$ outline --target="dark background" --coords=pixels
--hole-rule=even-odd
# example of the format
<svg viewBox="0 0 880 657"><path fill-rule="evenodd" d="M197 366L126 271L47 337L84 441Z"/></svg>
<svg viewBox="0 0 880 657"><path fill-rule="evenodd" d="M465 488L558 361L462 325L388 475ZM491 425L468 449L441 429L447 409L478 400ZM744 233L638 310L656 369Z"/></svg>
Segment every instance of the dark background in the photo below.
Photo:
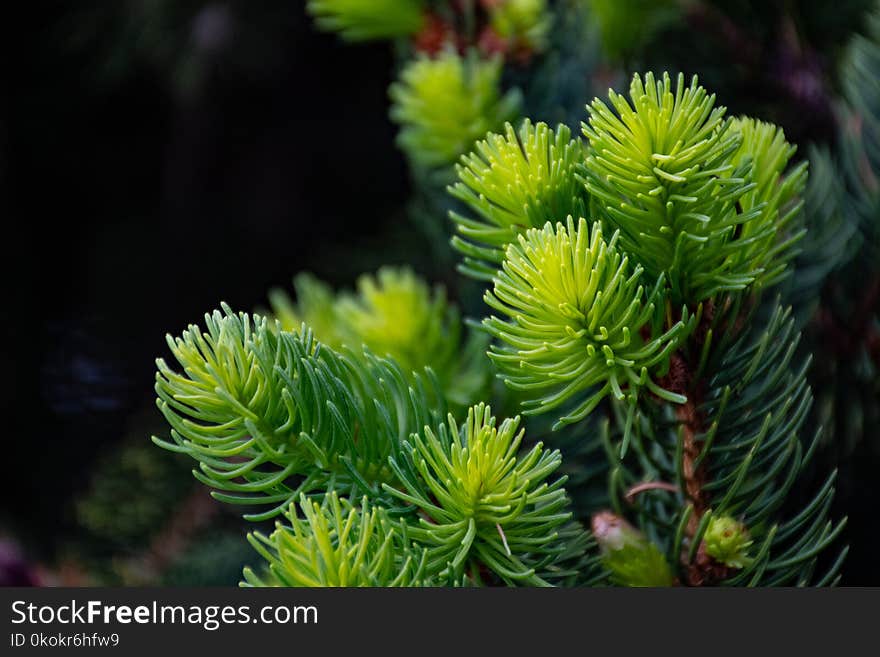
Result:
<svg viewBox="0 0 880 657"><path fill-rule="evenodd" d="M393 144L395 130L388 120L387 88L394 75L394 55L388 44L345 46L334 36L316 32L299 3L210 3L185 0L178 2L22 3L14 20L4 20L4 82L0 99L0 175L3 181L4 269L2 324L4 351L0 390L5 420L3 486L0 527L25 546L27 561L51 562L80 529L71 502L89 489L91 467L125 437L163 430L153 395L154 358L165 355L165 333L177 333L223 301L243 310L262 305L269 286L288 286L292 275L306 269L339 286L381 265L406 262L435 279L455 285L456 272L432 268L429 245L404 211L411 192L405 160ZM693 25L672 29L667 49L654 53L657 67L676 66L700 72L733 112L753 112L782 123L798 141L826 141L832 138L828 98L811 86L812 75L833 89L825 48L845 41L857 12L829 12L836 20L804 27L818 45L795 61L779 46L781 25L760 15L743 15L750 48L739 48L741 33L710 29L698 48L687 41ZM851 461L839 511L851 514L850 541L867 546L874 535L877 482L873 459ZM855 584L880 582L876 556L855 547L844 571L860 573ZM718 73L729 62L729 77Z"/></svg>
<svg viewBox="0 0 880 657"><path fill-rule="evenodd" d="M164 334L178 332L224 301L244 310L263 303L270 285L288 286L294 273L307 269L335 283L349 283L360 271L403 260L418 236L401 216L408 193L406 169L387 118L387 87L393 74L392 52L383 44L344 49L333 36L316 33L296 1L273 15L238 6L235 13L221 5L167 7L164 25L131 25L139 19L107 3L73 3L68 11L17 17L18 45L4 102L5 171L12 208L5 213L6 263L3 308L6 370L0 383L6 418L3 520L37 552L33 558L49 558L66 533L77 531L69 501L87 486L89 465L130 429L133 416L161 418L153 403L154 358L166 354Z"/></svg>

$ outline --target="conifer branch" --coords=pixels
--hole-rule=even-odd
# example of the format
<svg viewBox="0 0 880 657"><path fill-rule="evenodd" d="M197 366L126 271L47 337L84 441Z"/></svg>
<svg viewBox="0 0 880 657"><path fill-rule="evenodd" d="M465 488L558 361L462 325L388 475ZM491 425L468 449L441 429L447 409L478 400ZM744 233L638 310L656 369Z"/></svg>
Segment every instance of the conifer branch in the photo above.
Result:
<svg viewBox="0 0 880 657"><path fill-rule="evenodd" d="M500 63L446 51L433 59L424 55L407 65L392 91L402 144L415 168L444 176L463 151L450 194L464 205L452 214L464 273L487 283L484 349L510 391L502 395L532 417L528 438L518 416L498 422L467 374L458 316L439 290L431 290L410 272L386 270L361 279L357 294L337 294L313 279L298 279L296 303L276 292L271 296L277 322L226 308L167 342L182 371L158 360L157 402L171 428L170 440L154 439L162 447L190 455L199 465L194 474L227 503L264 505L251 519L284 516L271 534L249 537L265 564L244 574L248 585L590 585L611 583L628 586L834 584L846 550L821 574L817 557L837 542L847 520L830 520L834 474L799 508L787 498L817 449L820 433L806 430L813 399L793 310L766 291L813 293L822 274L840 262L830 247L806 282L787 278L807 238L802 210L807 171L778 127L746 117L733 119L696 80L634 75L627 98L610 90L608 104L596 98L589 106L583 144L565 127L526 122L493 134L517 105L500 87ZM873 286L856 316L868 326L880 287Z"/></svg>

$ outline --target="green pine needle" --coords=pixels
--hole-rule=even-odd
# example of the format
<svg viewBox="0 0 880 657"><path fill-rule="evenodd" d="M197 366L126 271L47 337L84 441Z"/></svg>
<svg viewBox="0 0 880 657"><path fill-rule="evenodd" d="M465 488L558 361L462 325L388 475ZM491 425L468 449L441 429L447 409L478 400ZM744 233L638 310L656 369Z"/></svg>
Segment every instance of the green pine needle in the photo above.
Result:
<svg viewBox="0 0 880 657"><path fill-rule="evenodd" d="M694 304L722 292L745 289L763 275L768 282L776 281L787 258L771 263L777 268L765 271L770 256L788 249L799 233L789 234L785 229L794 214L779 214L803 184L802 174L794 174L778 200L778 207L766 209L772 193L766 186L762 192L754 178L755 166L765 167L757 172L762 181L781 174L773 149L784 151L783 142L766 141L766 133L752 128L756 125L724 119L725 107L715 106L715 98L693 80L688 87L680 74L674 87L667 73L659 81L650 73L632 78L628 100L609 90L610 107L596 98L588 108L590 119L582 128L590 143L589 154L580 174L594 200L592 207L602 220L621 232L621 245L653 277L665 274L671 290L673 302Z"/></svg>
<svg viewBox="0 0 880 657"><path fill-rule="evenodd" d="M325 31L338 32L343 40L354 42L396 38L414 34L423 27L425 16L425 0L307 0L306 9L313 17L318 28Z"/></svg>
<svg viewBox="0 0 880 657"><path fill-rule="evenodd" d="M249 533L248 540L267 562L261 573L250 568L245 569L243 586L349 587L380 586L384 587L413 586L428 586L434 583L425 575L426 551L407 542L405 531L401 531L381 508L372 507L365 497L357 508L345 499L340 499L334 490L321 503L302 496L299 501L302 517L297 514L296 506L292 503L285 514L290 524L277 523L275 531L268 537L258 532Z"/></svg>
<svg viewBox="0 0 880 657"><path fill-rule="evenodd" d="M546 451L540 443L524 454L519 453L524 431L519 429L519 418L507 419L498 426L488 406L481 404L469 410L465 426L459 427L452 416L435 431L427 427L422 433L413 435L401 459L392 458L393 466L403 484L403 491L386 485L389 493L418 508L423 516L418 525L409 531L413 539L429 548L428 568L453 577L469 572L482 563L503 580L511 584L548 585L541 572L554 572L554 567L570 555L568 545L573 542L585 549L587 540L582 530L572 532L563 477L548 481L561 463L559 451ZM556 569L556 574L567 575L565 571Z"/></svg>
<svg viewBox="0 0 880 657"><path fill-rule="evenodd" d="M235 504L264 505L269 509L248 516L255 520L277 515L302 494L333 487L340 492L375 494L380 483L394 480L386 459L399 450L402 440L444 412L443 398L432 391L432 375L426 371L407 378L396 364L367 353L356 357L321 346L306 329L296 334L282 331L258 315L236 314L224 304L223 309L205 317L206 331L193 325L178 338L168 337L168 345L184 372L178 373L159 358L156 380L157 404L171 427L171 441L154 438L154 442L167 449L188 454L199 463L193 475L216 491L215 498Z"/></svg>
<svg viewBox="0 0 880 657"><path fill-rule="evenodd" d="M671 354L692 325L686 314L668 330L662 330L662 277L647 291L641 283L642 268L629 266L629 259L619 251L617 232L607 243L598 224L589 227L583 218L576 225L570 217L567 224L545 225L542 230L531 229L508 248L502 271L496 276L494 290L486 292L485 302L507 319L492 315L483 324L498 340L489 352L509 387L527 392L526 413L546 412L567 404L567 413L560 418L561 425L585 418L607 394L634 404L642 387L676 404L685 401L681 395L661 389L652 378L665 372Z"/></svg>
<svg viewBox="0 0 880 657"><path fill-rule="evenodd" d="M516 132L510 124L505 125L505 134L490 134L477 144L473 152L462 157L456 169L460 181L449 188L450 194L467 204L476 217L467 217L455 212L450 213L459 235L453 238L453 245L466 257L461 271L478 279L491 280L503 259L506 247L528 228L541 228L546 222L564 221L567 216L585 216L586 193L575 177L576 167L583 161L584 151L580 141L572 138L570 129L560 124L554 133L545 123L532 124L527 118Z"/></svg>
<svg viewBox="0 0 880 657"><path fill-rule="evenodd" d="M416 167L423 169L448 166L473 146L474 142L519 115L520 95L516 90L502 94L501 85L502 63L500 59L480 60L474 52L465 58L452 51L445 51L435 58L419 56L408 63L402 71L399 80L390 86L389 93L392 100L391 117L401 128L397 142Z"/></svg>

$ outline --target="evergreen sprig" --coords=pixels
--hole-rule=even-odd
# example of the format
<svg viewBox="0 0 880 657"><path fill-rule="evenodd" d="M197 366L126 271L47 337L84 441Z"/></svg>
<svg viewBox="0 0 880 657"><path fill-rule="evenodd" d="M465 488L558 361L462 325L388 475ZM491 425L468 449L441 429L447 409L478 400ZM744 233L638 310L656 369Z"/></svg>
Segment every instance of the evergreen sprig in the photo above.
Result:
<svg viewBox="0 0 880 657"><path fill-rule="evenodd" d="M514 52L524 50L529 53L544 50L547 45L548 36L552 23L552 16L548 11L547 0L506 0L502 2L488 3L489 24L496 35L504 42L508 49Z"/></svg>
<svg viewBox="0 0 880 657"><path fill-rule="evenodd" d="M268 295L272 315L280 324L281 329L290 332L297 332L303 325L307 326L321 343L335 349L341 347L347 336L340 324L337 311L336 296L331 286L309 273L305 272L297 275L293 281L295 300L291 298L285 290L279 287L275 287L269 290Z"/></svg>
<svg viewBox="0 0 880 657"><path fill-rule="evenodd" d="M387 39L410 35L419 31L424 24L426 7L424 0L307 0L306 9L313 17L318 28L325 31L338 32L342 39L354 42Z"/></svg>
<svg viewBox="0 0 880 657"><path fill-rule="evenodd" d="M288 524L278 523L270 536L257 532L249 533L248 540L266 561L265 572L259 572L251 568L245 568L243 585L258 586L338 587L361 586L409 587L433 585L425 573L426 550L415 547L401 530L405 525L395 524L383 509L371 506L365 497L358 508L344 498L340 499L335 491L331 491L321 502L302 496L299 501L302 518L293 503L285 513Z"/></svg>
<svg viewBox="0 0 880 657"><path fill-rule="evenodd" d="M488 406L480 404L470 409L465 424L460 428L452 416L435 431L427 427L422 433L413 435L401 457L390 459L403 487L402 491L386 485L389 493L418 508L423 516L409 532L415 541L428 547L428 569L452 577L468 572L478 582L480 563L510 584L547 585L547 578L579 576L564 567L565 558L584 551L588 539L583 531L569 524L572 516L564 488L565 477L548 480L562 463L559 451L546 451L540 443L521 456L518 452L524 435L517 418L505 420L498 426Z"/></svg>
<svg viewBox="0 0 880 657"><path fill-rule="evenodd" d="M708 368L710 391L703 411L712 428L707 433L704 448L709 483L704 487L710 497L712 513L703 516L701 525L708 527L706 516L730 515L741 519L755 545L753 560L727 580L727 584L748 583L755 585L803 585L812 582L826 584L833 581L840 564L839 558L826 573L815 574L817 555L836 540L846 523L846 519L835 522L828 518L834 491L832 474L812 499L795 511L789 512L784 508L793 485L810 460L818 443L819 431L806 432L804 423L813 400L806 378L809 359L795 362L799 337L789 308L777 307L765 327L757 326L746 332Z"/></svg>
<svg viewBox="0 0 880 657"><path fill-rule="evenodd" d="M634 426L631 455L623 460L609 443L611 499L616 512L635 514L644 525L664 532L653 536L665 547L670 564L677 563L681 580L691 584L745 585L823 585L834 582L847 548L821 573L816 572L817 556L837 540L847 520L830 521L834 474L800 508L791 504L790 494L817 449L819 431L806 433L804 423L813 400L806 378L809 359L797 363L798 336L790 309L777 306L766 323L741 332L727 346L711 348L712 337L703 346L708 355L691 375L703 401L691 400L678 414L684 421L670 421L664 413L642 418ZM741 549L734 566L717 561L718 536L707 533L720 518L735 518L748 537L737 542ZM646 490L636 499L627 496L642 488ZM723 319L714 329L724 331Z"/></svg>
<svg viewBox="0 0 880 657"><path fill-rule="evenodd" d="M786 169L797 149L786 141L783 131L773 124L745 117L733 121L733 129L740 133L742 140L740 148L733 156L734 166L746 161L751 163L750 177L756 185L738 200L743 213L760 207L761 216L742 225L740 234L736 238L740 246L735 256L743 265L756 267L761 270L754 283L754 288L766 288L775 285L789 273L791 260L799 253L794 246L807 234L803 224L803 196L807 178L808 161L803 161L787 173ZM762 236L752 241L753 236Z"/></svg>
<svg viewBox="0 0 880 657"><path fill-rule="evenodd" d="M357 282L357 294L341 293L337 301L336 314L341 332L348 335L349 344L357 346L358 341L376 353L390 356L405 370L416 370L429 366L445 378L451 378L455 369L461 340L461 322L457 309L447 302L445 289L438 286L432 290L409 269L381 268L375 276L361 276Z"/></svg>
<svg viewBox="0 0 880 657"><path fill-rule="evenodd" d="M394 480L386 460L410 434L433 422L434 414L444 412L444 402L429 371L406 378L396 363L367 354L360 358L337 353L319 344L306 329L295 335L271 326L263 316L234 313L226 306L205 317L207 333L194 324L178 338L167 337L169 346L184 372L178 374L160 358L156 380L157 404L171 427L171 442L154 437L157 445L192 456L200 465L193 475L214 490L215 498L235 504L268 505L270 509L247 516L255 520L277 515L302 494L334 488L343 493L374 494L382 482Z"/></svg>
<svg viewBox="0 0 880 657"><path fill-rule="evenodd" d="M389 92L392 102L390 117L401 126L397 141L415 167L426 169L448 166L473 146L474 142L518 115L522 95L515 89L502 94L501 85L502 61L498 58L482 59L473 51L465 57L447 49L434 58L421 55L407 63L400 74L399 80L391 85Z"/></svg>
<svg viewBox="0 0 880 657"><path fill-rule="evenodd" d="M766 202L752 177L757 150L749 157L742 157L744 134L731 119L724 119L726 108L715 105L715 98L693 79L688 87L680 74L674 88L667 73L658 81L650 74L633 76L628 100L609 90L610 108L598 98L589 105L590 122L583 124L583 133L589 140L589 155L580 171L593 200L592 208L603 221L621 232L621 245L654 277L665 274L675 302L697 303L723 291L743 290L761 276L770 256L791 240L780 224L791 217L765 212ZM771 177L780 173L771 160L764 175ZM755 139L754 148L766 150L771 143ZM747 193L757 194L756 202L745 204ZM781 274L773 270L770 281Z"/></svg>
<svg viewBox="0 0 880 657"><path fill-rule="evenodd" d="M449 188L450 194L467 204L476 217L468 217L456 212L450 213L459 234L452 239L453 246L464 255L463 272L477 279L491 280L503 259L506 247L528 228L540 228L547 222L563 221L569 215L580 217L586 214L586 194L575 176L576 168L583 158L584 152L580 140L572 139L570 129L562 124L553 130L543 123L534 124L526 118L517 132L510 123L506 125L504 135L492 133L477 143L473 152L463 156L456 168L459 181Z"/></svg>
<svg viewBox="0 0 880 657"><path fill-rule="evenodd" d="M508 248L502 271L496 275L494 289L486 293L485 302L507 319L492 315L483 324L498 341L491 346L490 354L508 386L528 393L524 406L527 413L547 412L568 403L571 408L560 418L559 425L584 419L607 394L634 404L642 386L665 400L680 403L686 400L682 395L662 389L653 379L665 373L670 355L692 326L685 309L683 319L667 330L661 331L664 307L662 301L663 277L658 278L649 291L641 284L642 266L630 267L628 258L618 250L618 232L606 241L598 224L589 227L583 218L576 225L570 216L566 224L546 224L541 230L531 229Z"/></svg>
<svg viewBox="0 0 880 657"><path fill-rule="evenodd" d="M484 334L469 330L466 335L457 307L447 301L445 289L441 286L430 287L409 268L383 267L376 273L358 277L356 292L344 291L335 294L329 286L307 273L294 278L295 302L281 289L272 289L269 295L272 311L284 330L295 332L305 323L319 341L337 350L345 344L356 354L365 348L376 355L393 359L408 376L430 368L435 375L449 404L456 409L467 408L485 393L489 378L489 364L482 356L488 343Z"/></svg>

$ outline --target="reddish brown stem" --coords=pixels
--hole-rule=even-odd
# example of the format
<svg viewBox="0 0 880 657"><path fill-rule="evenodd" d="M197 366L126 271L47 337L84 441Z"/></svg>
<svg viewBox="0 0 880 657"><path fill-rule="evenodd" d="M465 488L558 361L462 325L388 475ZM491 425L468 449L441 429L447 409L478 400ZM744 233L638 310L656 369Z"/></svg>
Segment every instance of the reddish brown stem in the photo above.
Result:
<svg viewBox="0 0 880 657"><path fill-rule="evenodd" d="M703 447L698 439L704 431L705 419L699 411L701 395L701 387L698 382L693 381L693 374L683 354L677 353L672 356L668 380L671 388L687 397L687 402L676 407L675 414L681 427L683 444L682 473L684 492L693 505L693 512L689 517L686 532L690 541L694 540L700 521L708 508L709 502L705 489L708 479L707 463L705 459L697 464ZM681 561L685 569L685 581L688 585L697 586L709 584L726 576L726 571L719 570L719 566L700 546L695 560L691 563L687 556L687 550L682 551Z"/></svg>
<svg viewBox="0 0 880 657"><path fill-rule="evenodd" d="M697 440L698 435L702 429L702 423L700 415L695 404L690 397L687 402L676 408L676 416L682 426L683 438L683 454L682 469L686 495L693 502L694 510L688 527L689 535L695 533L698 522L708 506L704 489L707 479L706 465L705 460L698 465L696 464L701 452L701 447Z"/></svg>

